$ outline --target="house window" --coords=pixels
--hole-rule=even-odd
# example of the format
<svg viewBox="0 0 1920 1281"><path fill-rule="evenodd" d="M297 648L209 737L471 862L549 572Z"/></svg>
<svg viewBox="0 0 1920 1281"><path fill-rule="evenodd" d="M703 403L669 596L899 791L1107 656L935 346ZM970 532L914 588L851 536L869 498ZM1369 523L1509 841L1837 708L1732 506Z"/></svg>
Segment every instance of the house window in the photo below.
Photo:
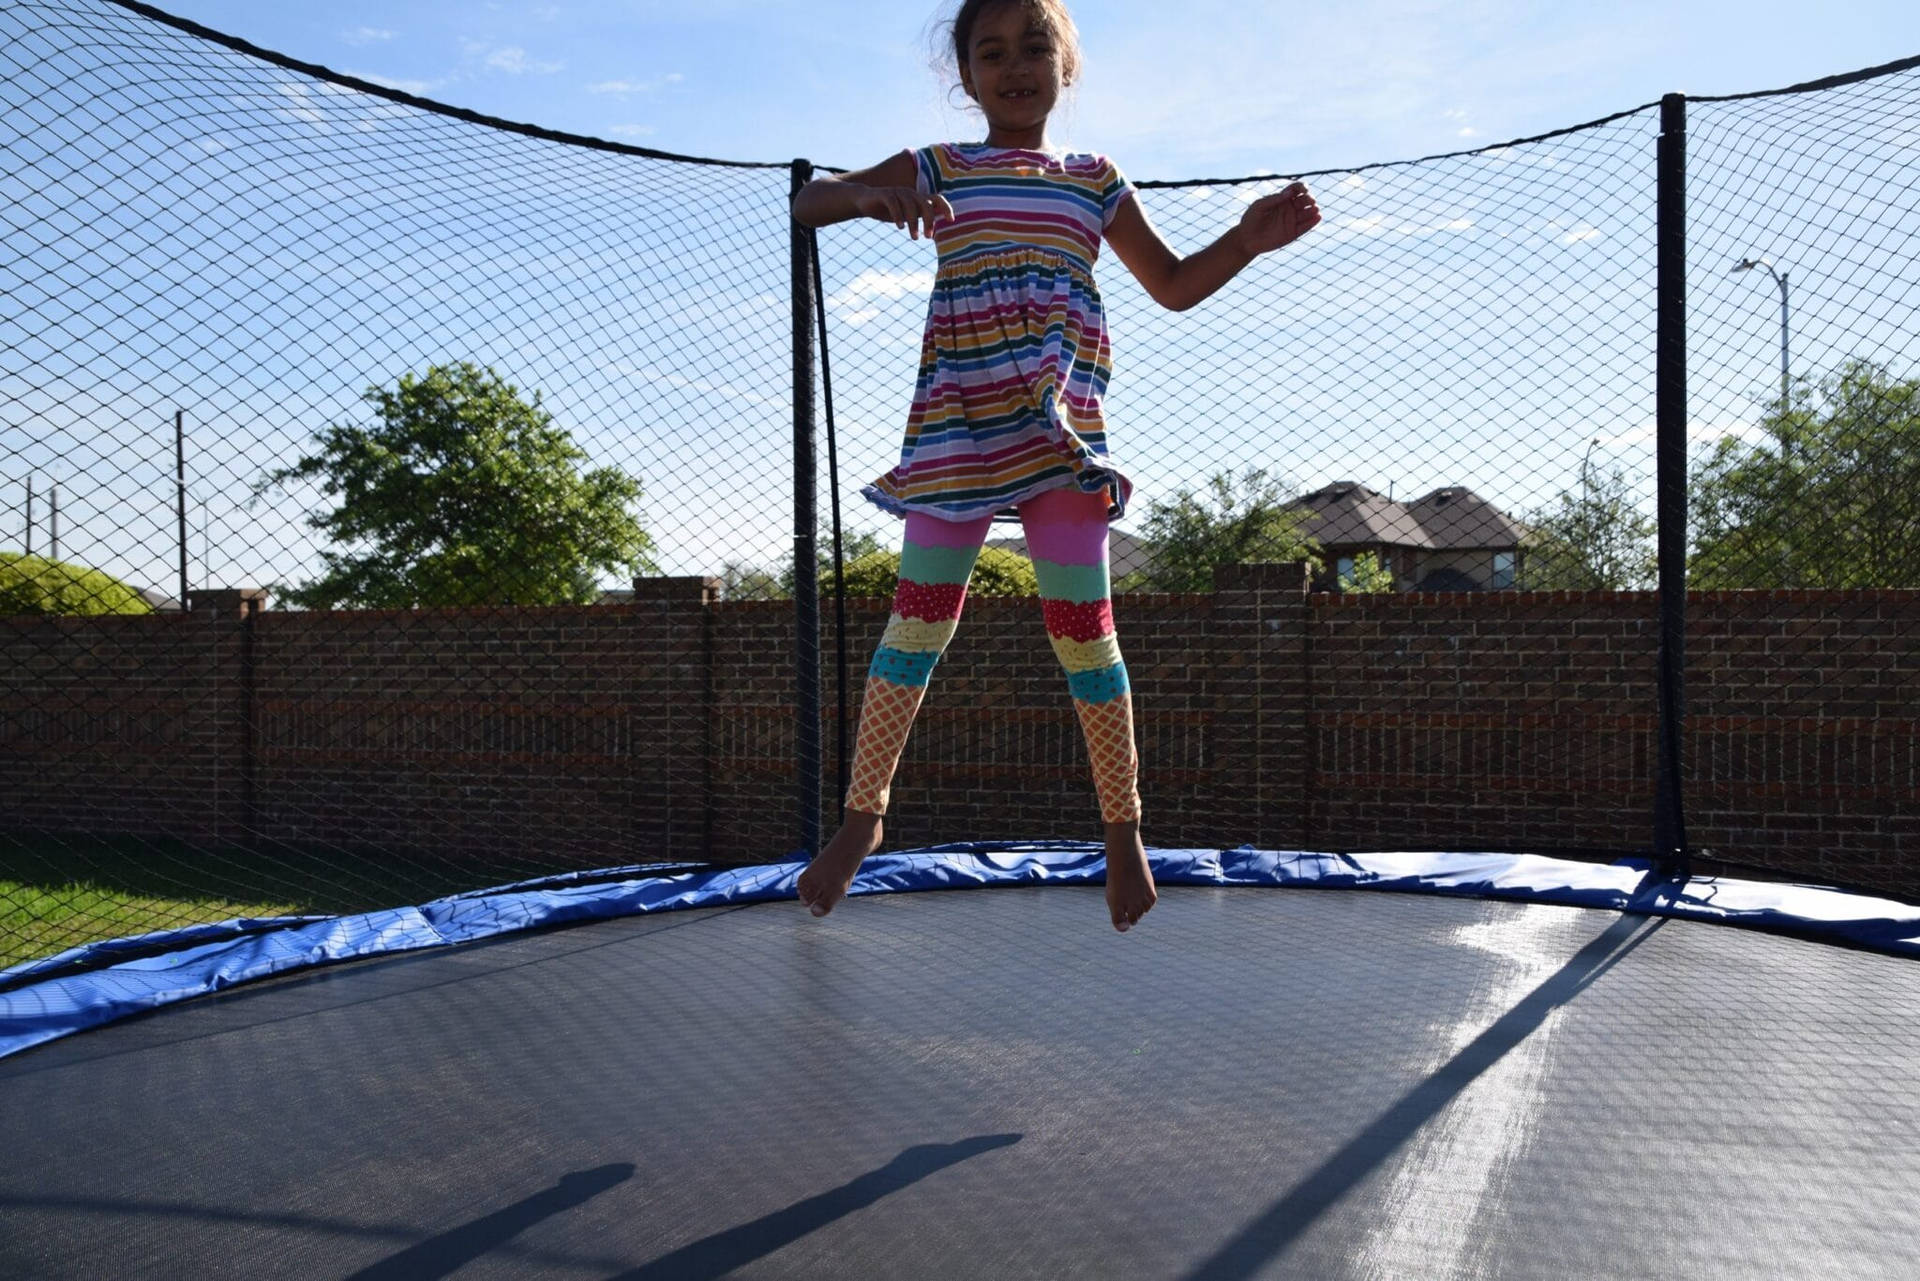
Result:
<svg viewBox="0 0 1920 1281"><path fill-rule="evenodd" d="M1343 556L1336 559L1336 587L1352 580L1355 558L1350 556Z"/></svg>
<svg viewBox="0 0 1920 1281"><path fill-rule="evenodd" d="M1496 590L1513 588L1515 582L1517 555L1512 551L1494 552L1491 581L1491 587Z"/></svg>

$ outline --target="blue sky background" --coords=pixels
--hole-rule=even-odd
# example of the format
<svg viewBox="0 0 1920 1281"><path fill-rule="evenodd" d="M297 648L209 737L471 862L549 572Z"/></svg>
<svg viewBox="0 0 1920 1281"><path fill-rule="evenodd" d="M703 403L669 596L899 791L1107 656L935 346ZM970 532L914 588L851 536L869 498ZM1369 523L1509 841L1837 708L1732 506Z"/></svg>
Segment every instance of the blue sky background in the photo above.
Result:
<svg viewBox="0 0 1920 1281"><path fill-rule="evenodd" d="M1334 7L1205 0L1111 0L1074 6L1088 65L1077 99L1057 118L1056 142L1110 153L1140 179L1333 169L1475 147L1579 123L1679 91L1699 96L1775 88L1920 52L1920 26L1911 0L1840 0L1825 4L1722 0L1357 0ZM169 0L158 7L282 53L487 114L577 133L718 158L865 165L910 144L975 135L974 117L948 105L947 87L928 65L932 7L910 2L749 0L402 0L398 2Z"/></svg>
<svg viewBox="0 0 1920 1281"><path fill-rule="evenodd" d="M174 125L108 94L102 124L52 161L0 172L24 244L64 236L10 264L25 311L0 323L0 391L23 417L0 423L0 540L23 530L26 477L62 484L64 548L135 583L172 579L172 411L190 421L195 581L258 586L310 571L321 547L298 523L314 494L244 504L251 482L294 457L317 426L364 416L363 388L434 359L473 357L536 389L594 459L643 478L645 518L668 573L719 573L725 563L778 565L791 545L784 172L670 165L535 143L262 68L240 115L222 118L191 97ZM1079 7L1088 74L1055 123L1054 142L1112 154L1138 180L1312 172L1328 221L1308 242L1262 260L1204 307L1174 317L1151 303L1116 263L1100 267L1117 350L1108 414L1138 492L1126 526L1138 533L1147 506L1224 468L1264 467L1303 488L1352 479L1405 498L1460 484L1519 514L1580 486L1583 461L1621 469L1651 507L1653 112L1535 145L1498 145L1648 104L1670 89L1700 95L1774 88L1920 53L1920 27L1890 2L1788 7L1356 3L1335 17L1196 0L1177 9L1129 2ZM255 0L170 0L167 11L292 57L492 116L674 152L745 161L866 165L906 145L979 133L930 64L930 11L909 5L579 2L261 5ZM1690 120L1690 363L1695 441L1753 433L1777 382L1777 310L1771 281L1726 270L1743 256L1772 252L1795 273L1795 371L1816 375L1861 353L1904 366L1920 326L1920 97L1911 74L1900 87L1694 106ZM848 223L821 232L847 525L893 542L899 529L856 493L896 457L933 265L931 249L877 223ZM1144 192L1151 217L1179 250L1200 248L1269 184ZM53 175L88 148L141 172L110 204ZM40 157L63 94L103 92L59 63L23 125L42 133L19 154ZM1423 165L1364 166L1462 150L1479 153ZM72 289L81 280L120 282L110 297ZM176 93L164 76L128 93Z"/></svg>

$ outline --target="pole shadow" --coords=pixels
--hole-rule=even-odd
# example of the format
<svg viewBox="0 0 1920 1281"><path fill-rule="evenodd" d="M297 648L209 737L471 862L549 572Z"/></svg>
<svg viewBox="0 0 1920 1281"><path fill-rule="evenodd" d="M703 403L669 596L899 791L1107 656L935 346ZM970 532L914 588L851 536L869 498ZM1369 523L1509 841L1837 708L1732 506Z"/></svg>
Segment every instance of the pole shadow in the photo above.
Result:
<svg viewBox="0 0 1920 1281"><path fill-rule="evenodd" d="M889 1163L830 1190L756 1219L705 1237L615 1277L609 1281L705 1281L722 1276L943 1169L982 1154L1020 1142L1021 1134L981 1135L949 1144L921 1144L904 1150Z"/></svg>
<svg viewBox="0 0 1920 1281"><path fill-rule="evenodd" d="M1490 1068L1533 1033L1553 1011L1570 1002L1665 923L1664 919L1623 915L1447 1062L1411 1090L1258 1217L1185 1276L1184 1281L1247 1281L1285 1253L1319 1218L1388 1159Z"/></svg>
<svg viewBox="0 0 1920 1281"><path fill-rule="evenodd" d="M539 1222L575 1208L632 1177L636 1168L632 1163L617 1163L563 1175L555 1185L454 1229L415 1244L350 1276L347 1281L420 1281L447 1276L473 1260L500 1247Z"/></svg>

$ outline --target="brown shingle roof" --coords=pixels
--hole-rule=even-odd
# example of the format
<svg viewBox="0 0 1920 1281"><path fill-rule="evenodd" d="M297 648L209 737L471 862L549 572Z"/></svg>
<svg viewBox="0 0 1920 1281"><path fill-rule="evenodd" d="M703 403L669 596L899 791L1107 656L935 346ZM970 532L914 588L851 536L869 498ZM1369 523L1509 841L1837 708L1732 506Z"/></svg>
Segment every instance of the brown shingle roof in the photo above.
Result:
<svg viewBox="0 0 1920 1281"><path fill-rule="evenodd" d="M1461 487L1440 488L1410 504L1399 503L1355 482L1342 481L1303 496L1295 504L1312 512L1306 531L1326 546L1369 545L1408 547L1427 550L1455 550L1516 547L1521 540L1522 527L1471 491Z"/></svg>
<svg viewBox="0 0 1920 1281"><path fill-rule="evenodd" d="M1403 546L1427 549L1436 546L1405 506L1354 482L1339 482L1301 497L1293 505L1308 508L1312 514L1304 531L1325 546L1364 544Z"/></svg>
<svg viewBox="0 0 1920 1281"><path fill-rule="evenodd" d="M1522 537L1522 528L1505 514L1469 490L1457 486L1434 490L1410 505L1408 510L1432 540L1432 546L1438 549L1512 548L1520 544Z"/></svg>

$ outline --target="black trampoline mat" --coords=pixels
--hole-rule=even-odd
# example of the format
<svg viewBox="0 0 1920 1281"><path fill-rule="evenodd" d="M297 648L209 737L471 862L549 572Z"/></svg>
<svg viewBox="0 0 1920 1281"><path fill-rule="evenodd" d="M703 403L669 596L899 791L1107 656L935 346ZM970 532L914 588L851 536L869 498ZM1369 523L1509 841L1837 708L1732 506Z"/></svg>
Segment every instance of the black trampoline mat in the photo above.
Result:
<svg viewBox="0 0 1920 1281"><path fill-rule="evenodd" d="M1364 891L1169 888L1144 926L1122 937L1107 926L1101 890L1053 887L859 897L818 923L790 902L645 916L349 965L273 981L76 1036L0 1062L0 1277L892 1278L1912 1278L1920 1274L1920 964L1733 928L1576 909Z"/></svg>

